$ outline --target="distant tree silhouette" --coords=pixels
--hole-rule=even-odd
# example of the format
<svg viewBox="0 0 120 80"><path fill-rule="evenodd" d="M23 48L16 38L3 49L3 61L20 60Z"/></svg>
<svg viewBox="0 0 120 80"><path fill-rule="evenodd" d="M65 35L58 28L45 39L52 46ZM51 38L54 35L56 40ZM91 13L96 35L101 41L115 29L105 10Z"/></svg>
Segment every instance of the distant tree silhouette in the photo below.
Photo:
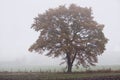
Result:
<svg viewBox="0 0 120 80"><path fill-rule="evenodd" d="M40 14L35 18L33 19L35 20L33 26L32 24L32 28L36 31L39 31L40 35L38 39L36 41L29 49L30 52L34 51L41 54L46 50L48 50L48 53L45 54L48 56L57 57L61 56L64 61L64 62L61 63L66 63L67 65L67 72L71 72L72 70L73 62L76 67L80 67L78 66L81 65L84 67L93 66L98 60L97 56L102 54L104 52L105 48L105 44L107 43L108 39L105 37L103 32L102 31L105 25L97 23L93 18L91 8L89 8L85 7L85 8L78 6L74 4L71 4L68 8L65 6L59 6L58 8L52 9L47 10L45 13L41 14Z"/></svg>

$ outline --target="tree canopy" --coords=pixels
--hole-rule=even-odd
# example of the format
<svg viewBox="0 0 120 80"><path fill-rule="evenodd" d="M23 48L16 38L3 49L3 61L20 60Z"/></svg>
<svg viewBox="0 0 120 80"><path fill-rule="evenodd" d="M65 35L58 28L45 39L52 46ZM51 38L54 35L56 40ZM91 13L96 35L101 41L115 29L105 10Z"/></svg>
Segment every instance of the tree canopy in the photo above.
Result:
<svg viewBox="0 0 120 80"><path fill-rule="evenodd" d="M67 65L68 69L67 68L67 72L71 72L73 64L74 63L77 68L80 64L81 65L84 67L86 67L92 65L96 65L94 64L98 62L98 60L97 56L102 54L104 52L105 48L105 44L106 44L108 40L104 35L103 31L104 25L98 23L93 19L92 12L91 8L83 7L78 6L74 4L72 4L68 7L64 6L60 6L56 8L47 10L46 12L42 14L38 14L38 15L35 19L34 17L34 22L31 28L32 28L36 31L39 31L40 35L36 41L29 49L30 52L34 51L41 54L46 50L48 50L48 53L45 54L48 56L52 56L57 57L61 56Z"/></svg>

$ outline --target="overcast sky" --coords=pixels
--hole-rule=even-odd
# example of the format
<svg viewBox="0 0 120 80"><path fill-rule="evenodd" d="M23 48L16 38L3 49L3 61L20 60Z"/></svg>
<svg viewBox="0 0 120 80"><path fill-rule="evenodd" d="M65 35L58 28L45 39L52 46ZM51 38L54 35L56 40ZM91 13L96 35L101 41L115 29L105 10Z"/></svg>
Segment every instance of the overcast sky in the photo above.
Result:
<svg viewBox="0 0 120 80"><path fill-rule="evenodd" d="M34 31L34 30L30 28L32 23L33 23L33 18L37 16L39 14L37 13L42 13L46 10L50 8L54 8L59 6L60 5L65 5L69 6L72 3L74 3L78 5L78 6L87 7L92 7L93 13L94 18L98 23L105 24L105 26L104 31L105 35L109 40L108 44L106 46L106 50L99 58L99 63L97 64L103 64L107 65L118 64L120 65L120 21L120 1L118 0L0 0L0 62L4 62L6 61L11 62L9 61L21 62L31 64L31 63L43 65L56 64L60 64L58 63L62 61L61 60L56 58L54 59L40 55L36 53L30 53L28 50L28 49L35 41L38 37L38 34L40 34Z"/></svg>

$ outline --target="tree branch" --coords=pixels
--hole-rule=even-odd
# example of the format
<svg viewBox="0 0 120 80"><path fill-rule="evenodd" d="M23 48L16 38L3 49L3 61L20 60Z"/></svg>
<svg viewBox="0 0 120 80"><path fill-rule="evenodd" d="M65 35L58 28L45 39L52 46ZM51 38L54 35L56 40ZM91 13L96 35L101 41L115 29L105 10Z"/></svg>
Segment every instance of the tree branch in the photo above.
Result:
<svg viewBox="0 0 120 80"><path fill-rule="evenodd" d="M73 64L74 61L76 57L77 53L75 52L74 56L71 62Z"/></svg>

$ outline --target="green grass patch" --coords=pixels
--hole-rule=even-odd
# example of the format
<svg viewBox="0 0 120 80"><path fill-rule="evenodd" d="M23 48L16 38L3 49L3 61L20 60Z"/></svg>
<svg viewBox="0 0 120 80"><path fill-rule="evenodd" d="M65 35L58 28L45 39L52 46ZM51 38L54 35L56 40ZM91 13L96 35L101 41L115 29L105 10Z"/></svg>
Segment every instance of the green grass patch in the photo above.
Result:
<svg viewBox="0 0 120 80"><path fill-rule="evenodd" d="M2 79L3 80L7 79L7 80L11 79L9 80L59 80L72 79L76 79L91 78L99 77L112 76L120 76L120 73L58 73L50 72L52 73L47 72L49 73L45 72L1 72L0 75L0 80Z"/></svg>

